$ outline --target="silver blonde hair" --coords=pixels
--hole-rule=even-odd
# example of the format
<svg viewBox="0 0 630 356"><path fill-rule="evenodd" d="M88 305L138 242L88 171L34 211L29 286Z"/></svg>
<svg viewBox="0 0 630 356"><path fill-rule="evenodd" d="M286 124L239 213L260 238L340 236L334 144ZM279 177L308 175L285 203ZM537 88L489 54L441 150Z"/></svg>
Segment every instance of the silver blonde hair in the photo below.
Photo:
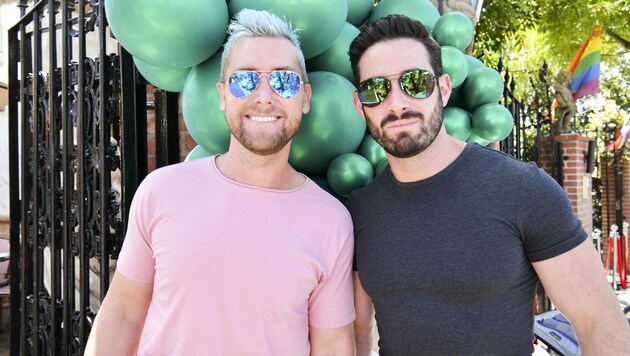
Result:
<svg viewBox="0 0 630 356"><path fill-rule="evenodd" d="M242 38L251 37L283 38L288 40L295 46L298 62L300 67L302 80L307 81L307 76L304 56L302 52L297 30L293 28L289 21L276 15L263 10L242 9L234 18L230 23L228 27L228 39L224 45L221 62L221 80L225 80L225 69L230 58L233 47L238 40Z"/></svg>

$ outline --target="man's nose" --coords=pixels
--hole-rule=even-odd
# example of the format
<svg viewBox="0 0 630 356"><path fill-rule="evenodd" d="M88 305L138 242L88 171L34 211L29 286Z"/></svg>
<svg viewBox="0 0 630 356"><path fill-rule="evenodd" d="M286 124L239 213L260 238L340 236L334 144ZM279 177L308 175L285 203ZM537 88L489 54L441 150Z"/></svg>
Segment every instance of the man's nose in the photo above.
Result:
<svg viewBox="0 0 630 356"><path fill-rule="evenodd" d="M261 81L259 85L258 89L256 93L256 101L260 103L271 103L274 95L276 95L274 91L271 87L268 78L268 74L261 74Z"/></svg>
<svg viewBox="0 0 630 356"><path fill-rule="evenodd" d="M409 109L410 105L411 97L403 91L397 78L391 81L391 91L386 100L386 102L389 101L389 103L386 103L390 112L394 113L398 113L403 112Z"/></svg>

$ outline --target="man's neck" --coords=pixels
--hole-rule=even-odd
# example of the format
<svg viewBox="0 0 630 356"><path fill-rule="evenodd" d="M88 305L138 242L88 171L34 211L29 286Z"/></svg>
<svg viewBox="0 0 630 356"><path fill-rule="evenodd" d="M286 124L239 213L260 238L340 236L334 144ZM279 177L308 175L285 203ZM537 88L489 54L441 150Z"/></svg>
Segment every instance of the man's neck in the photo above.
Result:
<svg viewBox="0 0 630 356"><path fill-rule="evenodd" d="M440 172L449 166L461 154L467 143L455 139L447 135L443 127L443 132L440 132L433 143L423 152L413 157L407 158L397 158L387 154L391 170L395 178L401 182L413 182L422 180L430 177Z"/></svg>
<svg viewBox="0 0 630 356"><path fill-rule="evenodd" d="M229 179L245 184L265 188L284 190L294 189L300 186L304 181L304 177L296 171L288 164L288 160L290 145L285 146L281 151L271 155L259 155L251 152L242 147L234 147L234 145L230 145L230 150L225 154L217 157L216 164L220 172Z"/></svg>

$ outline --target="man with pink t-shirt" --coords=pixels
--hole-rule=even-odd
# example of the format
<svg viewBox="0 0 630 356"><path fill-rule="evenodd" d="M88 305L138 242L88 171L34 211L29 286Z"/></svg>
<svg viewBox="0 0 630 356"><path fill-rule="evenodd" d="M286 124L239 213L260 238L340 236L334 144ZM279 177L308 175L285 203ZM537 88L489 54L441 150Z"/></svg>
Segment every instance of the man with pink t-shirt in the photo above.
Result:
<svg viewBox="0 0 630 356"><path fill-rule="evenodd" d="M94 323L85 354L129 355L354 355L352 324L354 317L352 280L353 234L350 216L344 206L288 164L290 141L298 130L302 115L309 111L311 88L307 81L304 60L296 33L286 21L264 11L242 10L230 25L222 59L221 82L216 84L221 96L220 104L232 134L228 153L157 169L143 181L133 200L128 230L112 283Z"/></svg>

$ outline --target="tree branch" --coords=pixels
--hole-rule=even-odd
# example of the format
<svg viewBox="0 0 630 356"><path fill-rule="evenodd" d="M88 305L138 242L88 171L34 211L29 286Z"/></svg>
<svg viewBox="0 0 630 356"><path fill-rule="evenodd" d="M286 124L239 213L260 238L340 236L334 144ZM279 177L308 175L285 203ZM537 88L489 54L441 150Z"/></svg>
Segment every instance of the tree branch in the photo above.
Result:
<svg viewBox="0 0 630 356"><path fill-rule="evenodd" d="M613 32L607 29L605 29L605 33L612 38L617 42L621 44L625 49L630 50L630 41L629 41L625 39Z"/></svg>

